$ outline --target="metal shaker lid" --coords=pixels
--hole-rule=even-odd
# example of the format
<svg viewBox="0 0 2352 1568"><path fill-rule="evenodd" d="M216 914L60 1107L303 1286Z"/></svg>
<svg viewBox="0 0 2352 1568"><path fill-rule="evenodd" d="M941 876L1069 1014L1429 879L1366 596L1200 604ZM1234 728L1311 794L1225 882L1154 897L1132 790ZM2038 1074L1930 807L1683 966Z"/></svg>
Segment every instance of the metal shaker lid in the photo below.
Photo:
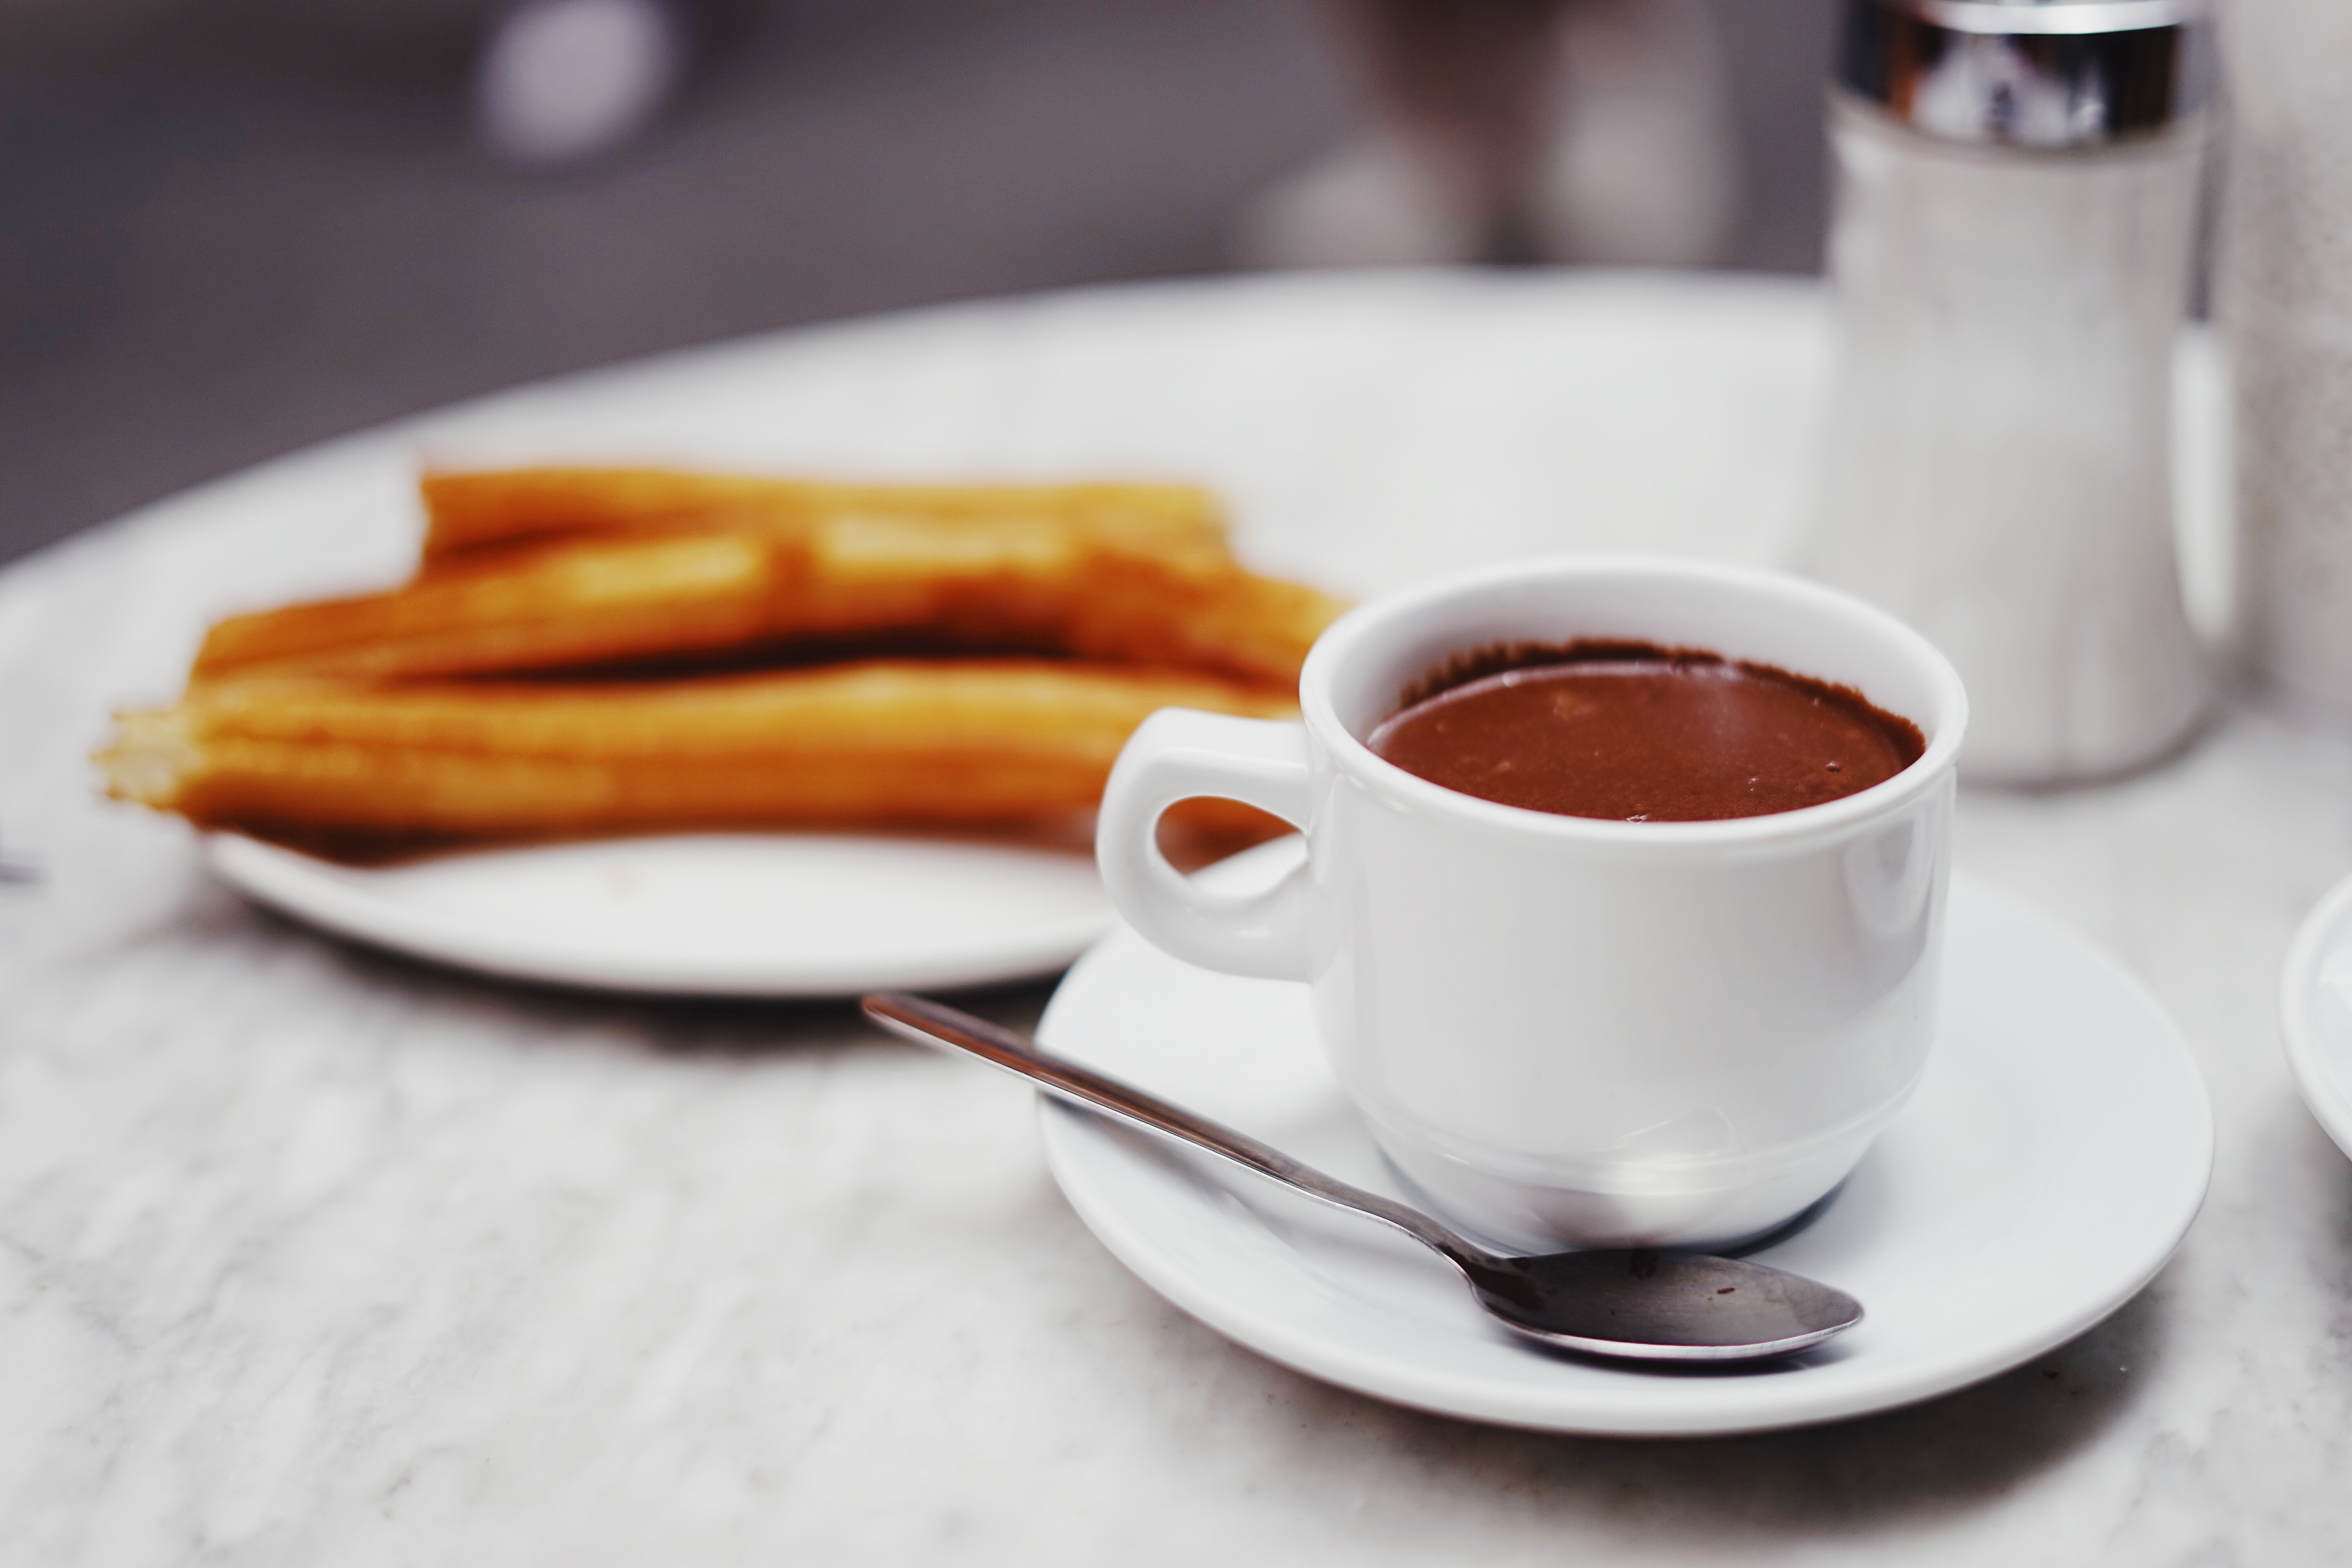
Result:
<svg viewBox="0 0 2352 1568"><path fill-rule="evenodd" d="M2046 149L2089 148L2157 134L2200 114L2212 95L2211 26L2208 0L1846 0L1834 78L1836 84L1927 135L1957 142Z"/></svg>

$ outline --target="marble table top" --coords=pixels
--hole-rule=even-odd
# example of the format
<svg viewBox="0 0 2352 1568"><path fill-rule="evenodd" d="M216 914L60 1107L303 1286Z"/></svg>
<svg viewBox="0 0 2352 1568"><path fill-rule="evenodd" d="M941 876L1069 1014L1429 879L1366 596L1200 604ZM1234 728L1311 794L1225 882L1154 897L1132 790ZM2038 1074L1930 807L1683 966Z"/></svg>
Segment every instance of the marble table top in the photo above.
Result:
<svg viewBox="0 0 2352 1568"><path fill-rule="evenodd" d="M206 878L179 826L98 800L87 763L112 706L170 694L205 619L232 608L397 576L415 545L414 464L579 456L900 474L1132 472L1202 477L1233 496L1253 556L1355 593L1529 549L1629 545L1770 560L1799 511L1827 347L1821 298L1809 285L1725 279L1409 275L1197 283L992 302L721 347L490 401L293 458L101 528L0 572L0 851L42 874L0 891L0 1535L22 1563L776 1562L1523 1563L2303 1563L2352 1552L2352 1168L2299 1104L2276 1042L2276 976L2294 923L2352 864L2352 742L2234 705L2166 764L2116 784L2046 794L1963 793L1958 862L2117 952L2173 1011L2211 1088L2219 1142L2211 1197L2181 1252L2147 1291L2079 1341L1993 1381L1920 1406L1816 1429L1708 1441L1615 1442L1524 1434L1411 1412L1317 1384L1234 1347L1158 1300L1093 1241L1046 1176L1024 1089L869 1033L841 1005L676 1005L532 991L352 948L252 909ZM2203 614L2220 605L2218 387L2200 361L2184 396L2188 552ZM974 1004L1008 1022L1033 1020L1047 992L1027 986Z"/></svg>

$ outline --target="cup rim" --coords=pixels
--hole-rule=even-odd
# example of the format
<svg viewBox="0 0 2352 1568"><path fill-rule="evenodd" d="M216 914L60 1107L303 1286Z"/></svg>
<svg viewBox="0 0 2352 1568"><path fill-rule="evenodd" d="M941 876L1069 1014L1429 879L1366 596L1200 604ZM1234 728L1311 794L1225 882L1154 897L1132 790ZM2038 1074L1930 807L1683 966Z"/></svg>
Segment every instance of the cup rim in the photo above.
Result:
<svg viewBox="0 0 2352 1568"><path fill-rule="evenodd" d="M1969 716L1966 690L1951 662L1922 635L1889 613L1849 595L1789 573L1734 563L1653 554L1612 552L1527 557L1467 570L1368 601L1337 620L1315 643L1301 671L1300 700L1305 723L1337 765L1378 794L1419 814L1437 815L1488 830L1641 853L1710 852L1777 845L1840 832L1890 813L1939 786L1954 772ZM1460 595L1548 578L1665 577L1755 591L1853 622L1903 650L1926 673L1939 710L1921 756L1880 784L1827 803L1747 817L1638 823L1555 814L1483 799L1422 778L1381 758L1340 721L1331 691L1338 670L1394 621Z"/></svg>

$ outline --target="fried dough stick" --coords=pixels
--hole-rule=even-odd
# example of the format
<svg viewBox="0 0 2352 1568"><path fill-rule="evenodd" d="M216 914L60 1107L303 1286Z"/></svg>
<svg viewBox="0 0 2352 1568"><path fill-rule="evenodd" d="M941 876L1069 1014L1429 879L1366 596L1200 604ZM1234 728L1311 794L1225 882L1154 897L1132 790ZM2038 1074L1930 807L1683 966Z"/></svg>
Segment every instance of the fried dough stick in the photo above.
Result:
<svg viewBox="0 0 2352 1568"><path fill-rule="evenodd" d="M1342 606L1315 590L1248 574L1220 552L1139 550L1082 521L1022 517L966 519L842 516L814 524L797 536L741 531L561 543L426 577L400 590L232 617L212 628L194 664L194 680L264 672L390 679L558 669L792 645L898 637L948 648L1047 653L1213 672L1248 682L1294 683L1308 646Z"/></svg>
<svg viewBox="0 0 2352 1568"><path fill-rule="evenodd" d="M1123 484L1004 485L862 485L698 474L652 468L540 468L425 475L420 485L429 521L423 562L429 573L489 551L572 536L642 536L715 527L795 534L838 517L859 516L953 521L1003 520L1085 525L1148 547L1223 554L1226 549L1223 508L1213 493L1192 486Z"/></svg>
<svg viewBox="0 0 2352 1568"><path fill-rule="evenodd" d="M115 742L98 756L114 796L181 815L200 826L238 828L273 836L549 837L669 828L887 824L966 827L1048 822L1095 805L1121 744L1148 714L1171 705L1267 718L1296 715L1289 695L1184 674L1025 660L905 661L681 681L557 686L445 683L382 688L327 681L250 681L195 689L174 709L121 714Z"/></svg>

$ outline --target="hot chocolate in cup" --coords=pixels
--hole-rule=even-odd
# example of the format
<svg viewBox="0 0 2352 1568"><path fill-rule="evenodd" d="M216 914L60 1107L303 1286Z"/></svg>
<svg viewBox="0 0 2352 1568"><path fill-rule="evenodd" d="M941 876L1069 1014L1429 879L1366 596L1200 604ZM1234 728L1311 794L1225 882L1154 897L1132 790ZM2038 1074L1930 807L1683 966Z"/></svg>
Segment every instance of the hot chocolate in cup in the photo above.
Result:
<svg viewBox="0 0 2352 1568"><path fill-rule="evenodd" d="M1956 760L1967 715L1959 678L1928 642L1881 610L1810 582L1754 569L1674 559L1576 556L1486 568L1363 605L1316 644L1302 675L1300 724L1169 710L1141 726L1114 769L1098 821L1097 860L1121 916L1164 951L1209 969L1307 984L1322 1048L1382 1151L1422 1200L1497 1245L1530 1251L1577 1246L1726 1247L1774 1229L1840 1183L1920 1081L1935 1031ZM1907 721L1916 731L1889 777L1822 803L1748 816L1631 821L1533 809L1450 788L1384 760L1369 743L1384 721L1497 650L1591 648L1601 644L1716 658ZM1237 898L1179 875L1156 848L1155 825L1170 805L1197 795L1242 800L1286 819L1305 835L1305 861L1268 890Z"/></svg>

